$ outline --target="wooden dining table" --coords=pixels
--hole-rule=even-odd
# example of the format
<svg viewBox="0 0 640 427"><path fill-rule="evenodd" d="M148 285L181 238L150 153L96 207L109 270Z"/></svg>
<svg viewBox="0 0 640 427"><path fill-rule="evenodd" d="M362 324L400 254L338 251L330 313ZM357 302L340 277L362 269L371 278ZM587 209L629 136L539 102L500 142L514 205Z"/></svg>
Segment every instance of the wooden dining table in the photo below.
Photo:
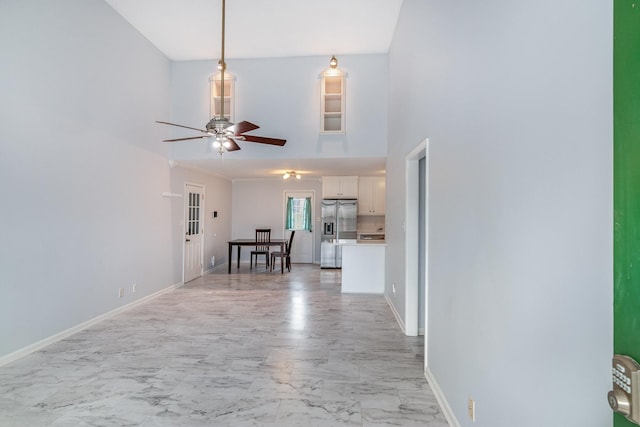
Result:
<svg viewBox="0 0 640 427"><path fill-rule="evenodd" d="M272 239L269 241L261 241L259 242L254 239L236 239L234 240L228 241L228 273L231 274L231 264L233 247L237 245L237 267L239 270L240 264L241 246L280 246L281 262L281 274L284 274L284 261L287 239Z"/></svg>

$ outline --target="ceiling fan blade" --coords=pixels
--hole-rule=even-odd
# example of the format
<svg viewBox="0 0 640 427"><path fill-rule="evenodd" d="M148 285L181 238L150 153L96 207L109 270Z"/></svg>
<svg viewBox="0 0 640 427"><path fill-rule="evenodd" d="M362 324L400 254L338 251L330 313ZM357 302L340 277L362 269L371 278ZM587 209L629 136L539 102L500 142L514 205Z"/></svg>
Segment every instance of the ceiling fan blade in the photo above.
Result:
<svg viewBox="0 0 640 427"><path fill-rule="evenodd" d="M202 132L207 134L209 133L205 130L200 129L192 127L177 124L161 121L156 121L156 123L166 124L169 125L185 128Z"/></svg>
<svg viewBox="0 0 640 427"><path fill-rule="evenodd" d="M247 141L266 144L281 146L285 146L286 140L273 138L249 135L242 135L245 140Z"/></svg>
<svg viewBox="0 0 640 427"><path fill-rule="evenodd" d="M162 142L173 142L189 140L196 139L206 138L208 136L202 135L204 136L187 137L183 138L179 138L163 140Z"/></svg>
<svg viewBox="0 0 640 427"><path fill-rule="evenodd" d="M225 149L229 152L232 151L236 151L241 149L241 148L233 139L229 138L227 138L230 144L230 146Z"/></svg>
<svg viewBox="0 0 640 427"><path fill-rule="evenodd" d="M226 131L231 132L235 135L239 135L259 128L259 126L254 124L247 121L243 121L238 123L237 123L227 128Z"/></svg>

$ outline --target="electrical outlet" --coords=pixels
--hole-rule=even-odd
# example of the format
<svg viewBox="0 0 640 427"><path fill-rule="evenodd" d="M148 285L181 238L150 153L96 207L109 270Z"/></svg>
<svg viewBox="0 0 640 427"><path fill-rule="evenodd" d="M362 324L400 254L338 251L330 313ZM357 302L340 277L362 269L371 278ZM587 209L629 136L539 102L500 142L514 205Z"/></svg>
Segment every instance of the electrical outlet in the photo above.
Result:
<svg viewBox="0 0 640 427"><path fill-rule="evenodd" d="M468 401L468 414L473 423L474 421L475 423L475 402L473 399L469 398Z"/></svg>
<svg viewBox="0 0 640 427"><path fill-rule="evenodd" d="M132 286L132 293L135 293L136 292L137 284L134 283Z"/></svg>
<svg viewBox="0 0 640 427"><path fill-rule="evenodd" d="M124 295L124 288L119 288L118 293L118 295L121 299Z"/></svg>

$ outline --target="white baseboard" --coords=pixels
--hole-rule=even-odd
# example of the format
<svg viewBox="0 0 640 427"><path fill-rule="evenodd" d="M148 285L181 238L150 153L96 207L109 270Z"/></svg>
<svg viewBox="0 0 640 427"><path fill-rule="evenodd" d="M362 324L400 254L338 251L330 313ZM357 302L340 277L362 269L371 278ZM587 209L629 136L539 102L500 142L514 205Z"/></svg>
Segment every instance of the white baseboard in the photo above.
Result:
<svg viewBox="0 0 640 427"><path fill-rule="evenodd" d="M205 271L203 271L203 275L211 273L215 271L221 271L227 268L228 265L226 261L225 263L218 264L214 266L211 267Z"/></svg>
<svg viewBox="0 0 640 427"><path fill-rule="evenodd" d="M111 317L147 302L161 295L176 289L183 285L183 282L179 282L166 288L122 306L84 322L61 332L41 340L35 343L4 356L0 358L0 367L1 367L46 347L52 344L75 334L85 329L101 322Z"/></svg>
<svg viewBox="0 0 640 427"><path fill-rule="evenodd" d="M448 423L450 427L460 427L460 424L453 413L443 392L438 384L429 368L425 366L425 376L430 387L433 392Z"/></svg>
<svg viewBox="0 0 640 427"><path fill-rule="evenodd" d="M396 319L396 320L400 327L404 335L405 334L406 336L406 330L405 325L403 320L397 311L395 307L387 293L385 291L384 296L390 308Z"/></svg>

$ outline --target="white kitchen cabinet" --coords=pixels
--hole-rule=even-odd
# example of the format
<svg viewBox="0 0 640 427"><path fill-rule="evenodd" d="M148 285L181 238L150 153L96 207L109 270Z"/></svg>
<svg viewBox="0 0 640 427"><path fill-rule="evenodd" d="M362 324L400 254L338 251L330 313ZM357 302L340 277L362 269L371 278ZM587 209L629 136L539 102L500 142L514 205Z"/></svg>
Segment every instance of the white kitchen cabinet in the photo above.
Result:
<svg viewBox="0 0 640 427"><path fill-rule="evenodd" d="M322 193L324 199L358 199L358 176L327 176L322 178Z"/></svg>
<svg viewBox="0 0 640 427"><path fill-rule="evenodd" d="M358 191L358 215L385 215L386 200L385 179L384 177L360 177L358 181L359 188Z"/></svg>

